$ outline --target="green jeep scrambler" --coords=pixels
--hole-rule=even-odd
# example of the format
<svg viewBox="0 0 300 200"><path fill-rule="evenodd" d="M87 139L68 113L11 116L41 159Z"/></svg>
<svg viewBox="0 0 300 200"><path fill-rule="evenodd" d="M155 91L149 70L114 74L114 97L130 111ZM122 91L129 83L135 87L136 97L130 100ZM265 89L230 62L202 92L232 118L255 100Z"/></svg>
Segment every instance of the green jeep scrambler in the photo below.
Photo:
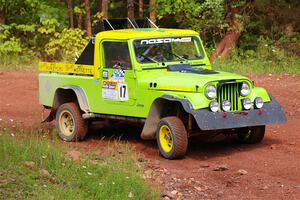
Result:
<svg viewBox="0 0 300 200"><path fill-rule="evenodd" d="M40 63L39 86L39 102L46 108L51 110L50 114L45 121L51 121L55 119L59 135L64 141L76 141L84 139L88 131L88 120L106 119L119 120L143 124L143 129L140 136L144 139L156 139L161 153L165 158L172 159L183 157L187 151L188 139L192 135L210 132L227 133L236 133L241 141L245 143L256 143L261 141L264 136L266 124L282 123L286 122L286 117L279 103L263 88L254 86L253 82L247 78L236 74L212 70L208 57L203 47L198 33L191 30L167 29L158 28L148 19L118 19L114 20L104 20L97 23L94 29L94 36L75 63L71 64L43 62Z"/></svg>

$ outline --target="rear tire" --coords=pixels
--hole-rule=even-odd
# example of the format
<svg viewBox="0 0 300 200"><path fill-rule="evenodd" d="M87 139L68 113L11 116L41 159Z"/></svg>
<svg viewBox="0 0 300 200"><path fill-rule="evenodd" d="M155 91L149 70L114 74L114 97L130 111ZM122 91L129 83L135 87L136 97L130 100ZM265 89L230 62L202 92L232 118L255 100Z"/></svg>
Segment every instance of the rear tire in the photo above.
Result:
<svg viewBox="0 0 300 200"><path fill-rule="evenodd" d="M170 117L166 117L160 120L156 133L156 137L159 149L162 156L168 159L176 159L181 158L186 154L188 143L188 137L187 132L184 125L181 120L177 117L172 116Z"/></svg>
<svg viewBox="0 0 300 200"><path fill-rule="evenodd" d="M56 125L58 132L59 137L63 140L68 142L72 141L76 141L83 140L87 132L88 128L88 122L82 118L81 111L79 108L78 104L77 104L73 102L69 102L69 103L62 104L58 109L56 113Z"/></svg>
<svg viewBox="0 0 300 200"><path fill-rule="evenodd" d="M240 141L247 144L253 144L261 142L264 137L265 131L265 125L261 126L257 126L244 128L238 130L238 137L239 141Z"/></svg>

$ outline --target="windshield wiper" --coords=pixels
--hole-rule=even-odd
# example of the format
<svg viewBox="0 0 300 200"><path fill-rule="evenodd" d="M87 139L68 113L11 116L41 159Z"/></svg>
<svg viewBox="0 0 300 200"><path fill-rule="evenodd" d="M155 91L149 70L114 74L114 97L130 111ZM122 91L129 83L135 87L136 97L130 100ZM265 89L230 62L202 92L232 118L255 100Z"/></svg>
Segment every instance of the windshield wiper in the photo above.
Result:
<svg viewBox="0 0 300 200"><path fill-rule="evenodd" d="M159 62L154 59L142 54L138 56L141 57L142 57L149 61L151 61L158 64Z"/></svg>
<svg viewBox="0 0 300 200"><path fill-rule="evenodd" d="M170 51L165 51L168 53L178 58L183 61L187 61L187 59L183 58L183 57L176 54Z"/></svg>

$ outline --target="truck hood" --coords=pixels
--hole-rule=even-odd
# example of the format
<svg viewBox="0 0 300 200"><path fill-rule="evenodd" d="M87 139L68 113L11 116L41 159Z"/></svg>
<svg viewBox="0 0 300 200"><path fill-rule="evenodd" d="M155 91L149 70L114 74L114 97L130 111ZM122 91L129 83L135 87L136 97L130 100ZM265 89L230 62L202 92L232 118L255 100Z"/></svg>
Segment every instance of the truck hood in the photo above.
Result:
<svg viewBox="0 0 300 200"><path fill-rule="evenodd" d="M158 90L178 91L189 92L201 92L206 84L210 82L214 82L230 80L250 80L243 76L232 73L217 71L207 70L203 73L195 73L180 71L176 71L148 70L141 72L140 81L145 84L149 89Z"/></svg>

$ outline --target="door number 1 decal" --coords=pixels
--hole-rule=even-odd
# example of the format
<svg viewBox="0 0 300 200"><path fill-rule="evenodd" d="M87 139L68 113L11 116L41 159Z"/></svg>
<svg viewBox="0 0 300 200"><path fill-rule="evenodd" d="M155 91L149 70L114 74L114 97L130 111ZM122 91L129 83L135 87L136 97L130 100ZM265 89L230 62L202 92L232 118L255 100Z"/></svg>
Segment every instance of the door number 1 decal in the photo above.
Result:
<svg viewBox="0 0 300 200"><path fill-rule="evenodd" d="M128 101L128 89L127 84L123 83L119 83L118 86L119 100L122 101Z"/></svg>

